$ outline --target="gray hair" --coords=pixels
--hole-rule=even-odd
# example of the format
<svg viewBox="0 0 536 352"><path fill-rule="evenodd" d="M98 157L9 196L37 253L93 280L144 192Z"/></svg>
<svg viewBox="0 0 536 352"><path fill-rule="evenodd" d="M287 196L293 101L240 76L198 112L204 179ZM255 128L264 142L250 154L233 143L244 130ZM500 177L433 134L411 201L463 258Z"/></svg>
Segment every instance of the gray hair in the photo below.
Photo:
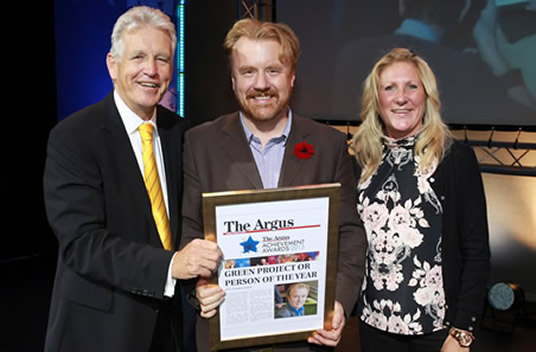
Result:
<svg viewBox="0 0 536 352"><path fill-rule="evenodd" d="M168 34L171 40L173 54L175 51L177 40L175 26L171 21L169 17L160 10L145 6L137 6L131 8L119 17L114 26L111 38L111 47L110 52L113 57L117 59L121 58L123 51L123 33L138 29L145 26L150 26L163 31Z"/></svg>

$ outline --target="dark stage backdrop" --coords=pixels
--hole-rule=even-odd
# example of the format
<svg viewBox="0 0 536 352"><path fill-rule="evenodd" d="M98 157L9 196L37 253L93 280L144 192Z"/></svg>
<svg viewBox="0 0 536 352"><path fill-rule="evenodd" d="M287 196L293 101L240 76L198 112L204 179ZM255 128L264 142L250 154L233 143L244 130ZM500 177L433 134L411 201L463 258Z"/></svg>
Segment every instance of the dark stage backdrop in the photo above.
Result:
<svg viewBox="0 0 536 352"><path fill-rule="evenodd" d="M442 39L421 39L426 32L420 25L419 20L424 15L418 11L412 11L403 27L398 1L386 0L367 1L363 0L294 0L277 2L277 21L288 23L295 29L302 43L302 52L297 70L297 81L292 103L296 111L314 118L330 120L359 120L361 84L378 58L395 46L408 47L428 61L437 76L443 105L443 116L447 123L466 124L532 126L536 124L536 2L525 0L497 0L495 9L488 7L483 11L487 0L473 0L462 22L457 22L465 1L404 1L409 9L411 3L435 3L426 15L447 31ZM483 34L491 32L482 23L490 23L494 18L497 24L496 46L477 46L475 38L483 38ZM487 64L499 60L510 68L505 73L498 69L496 64Z"/></svg>
<svg viewBox="0 0 536 352"><path fill-rule="evenodd" d="M87 1L55 0L55 25L57 88L57 109L58 119L62 119L88 105L95 103L103 98L113 87L107 72L105 59L110 47L110 38L113 25L118 16L126 10L126 1L109 1L103 0Z"/></svg>

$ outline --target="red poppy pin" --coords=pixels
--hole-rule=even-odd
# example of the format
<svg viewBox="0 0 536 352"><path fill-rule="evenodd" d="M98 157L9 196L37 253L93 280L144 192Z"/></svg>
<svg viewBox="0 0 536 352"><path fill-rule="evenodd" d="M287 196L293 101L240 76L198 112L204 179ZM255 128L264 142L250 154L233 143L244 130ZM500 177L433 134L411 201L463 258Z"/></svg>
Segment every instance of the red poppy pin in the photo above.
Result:
<svg viewBox="0 0 536 352"><path fill-rule="evenodd" d="M304 141L300 143L299 143L294 146L294 153L298 159L307 159L311 158L314 153L314 147L312 144L308 144Z"/></svg>

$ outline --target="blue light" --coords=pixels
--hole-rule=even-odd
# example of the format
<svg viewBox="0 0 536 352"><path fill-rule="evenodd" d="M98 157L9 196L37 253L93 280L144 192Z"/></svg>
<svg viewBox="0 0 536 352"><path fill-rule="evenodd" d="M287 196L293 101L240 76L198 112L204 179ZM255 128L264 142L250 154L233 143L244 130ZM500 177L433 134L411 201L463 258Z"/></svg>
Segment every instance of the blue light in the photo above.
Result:
<svg viewBox="0 0 536 352"><path fill-rule="evenodd" d="M185 18L185 4L186 0L180 0L179 4L177 8L178 32L177 55L178 76L177 85L177 111L178 115L184 117L184 108L185 104L184 99L185 96L184 91L185 74L184 69L184 58L185 24L184 26Z"/></svg>

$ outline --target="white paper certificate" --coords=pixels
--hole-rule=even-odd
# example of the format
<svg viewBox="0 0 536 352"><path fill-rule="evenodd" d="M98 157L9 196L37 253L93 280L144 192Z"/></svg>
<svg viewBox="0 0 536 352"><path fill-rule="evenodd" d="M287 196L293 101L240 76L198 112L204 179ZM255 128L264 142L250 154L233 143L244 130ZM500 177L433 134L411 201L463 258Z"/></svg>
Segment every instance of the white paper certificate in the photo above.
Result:
<svg viewBox="0 0 536 352"><path fill-rule="evenodd" d="M214 226L212 234L223 252L223 261L218 273L217 284L226 291L226 297L219 309L218 321L219 329L218 343L237 340L247 341L246 345L251 345L265 337L285 336L282 340L291 340L289 336L303 339L310 332L323 327L326 315L326 290L328 271L328 257L333 263L333 249L329 252L330 236L330 216L334 201L332 195L334 189L339 190L337 185L330 188L315 186L314 190L320 190L320 195L311 194L311 189L302 187L298 190L284 189L255 192L257 196L252 199L250 193L247 202L234 198L231 204L213 204ZM254 201L259 196L264 200ZM332 307L333 297L329 298Z"/></svg>

